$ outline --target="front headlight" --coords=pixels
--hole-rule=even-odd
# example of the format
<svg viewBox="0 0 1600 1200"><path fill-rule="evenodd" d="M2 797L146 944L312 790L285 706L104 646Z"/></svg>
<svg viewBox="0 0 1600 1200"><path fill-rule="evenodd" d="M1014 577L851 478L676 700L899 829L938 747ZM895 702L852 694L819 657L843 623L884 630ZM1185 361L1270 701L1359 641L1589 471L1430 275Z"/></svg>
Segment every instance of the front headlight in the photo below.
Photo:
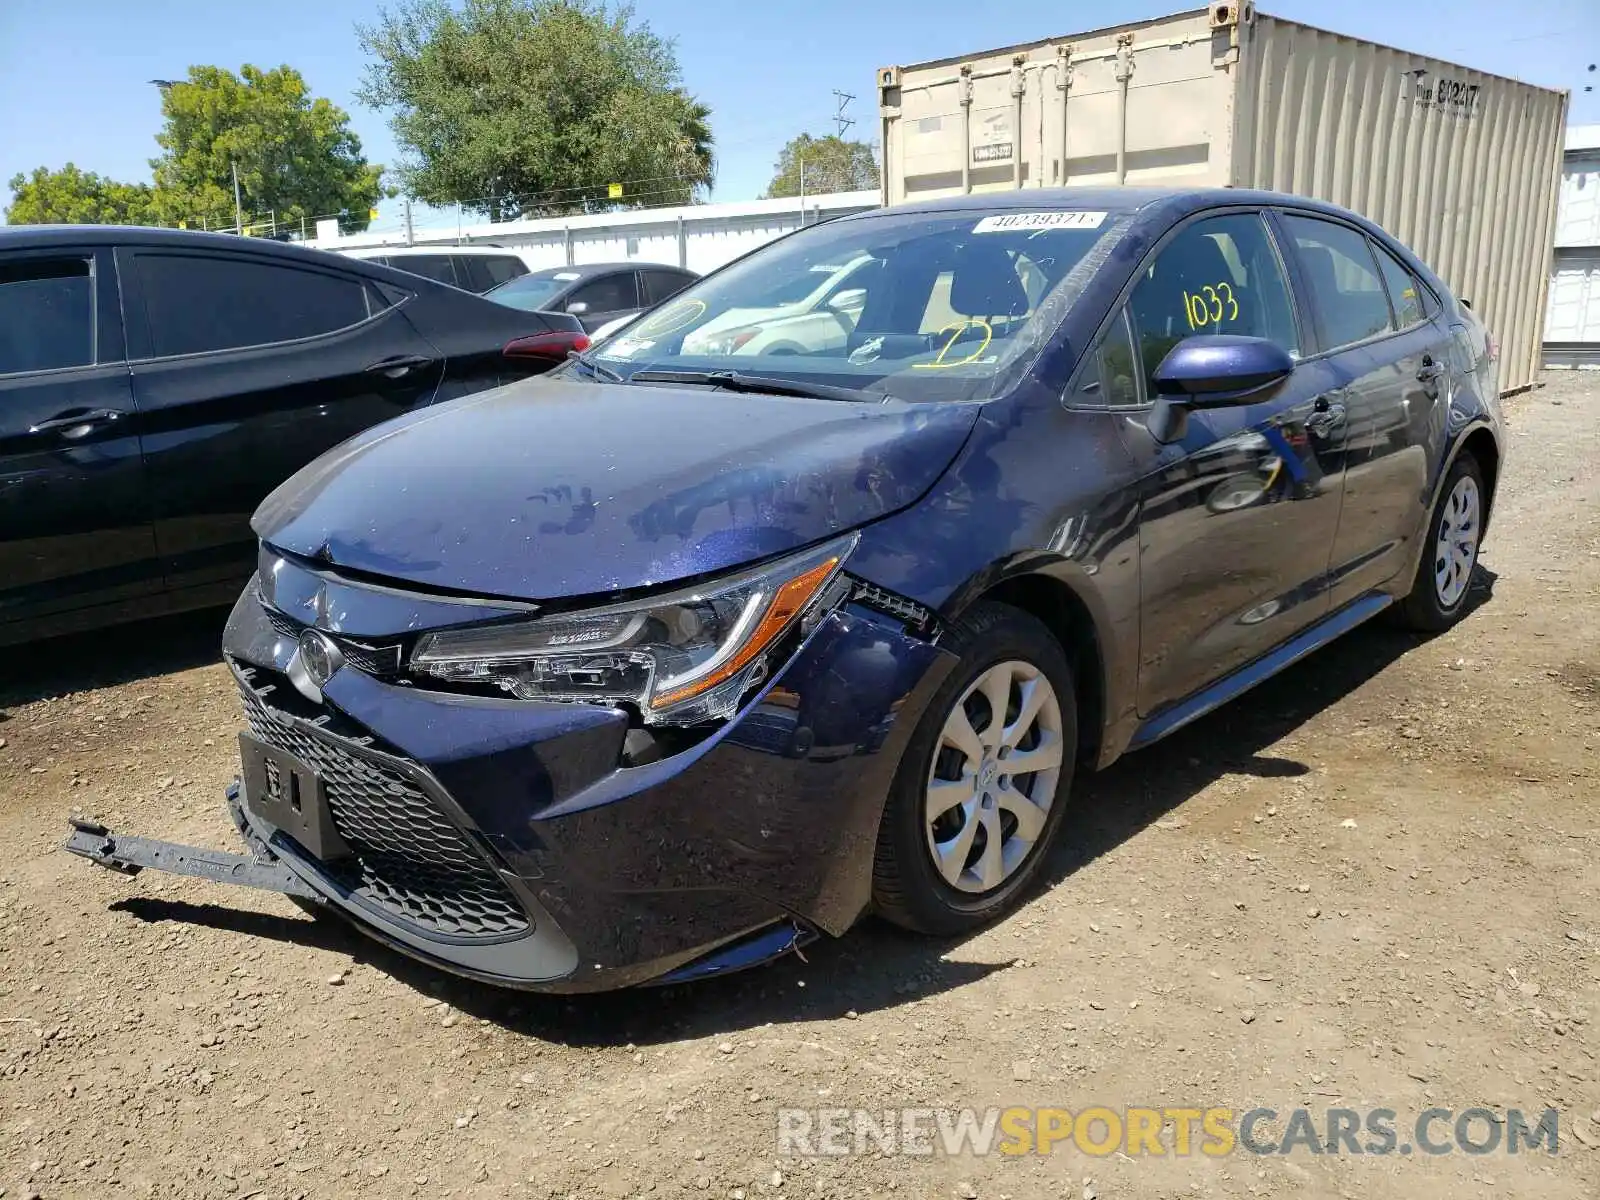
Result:
<svg viewBox="0 0 1600 1200"><path fill-rule="evenodd" d="M852 535L807 552L697 587L643 600L519 622L428 634L420 640L410 663L414 671L454 683L491 685L527 700L582 701L635 705L646 724L690 724L731 716L745 690L766 675L766 652L808 615L839 603L846 583L839 571L857 539Z"/></svg>

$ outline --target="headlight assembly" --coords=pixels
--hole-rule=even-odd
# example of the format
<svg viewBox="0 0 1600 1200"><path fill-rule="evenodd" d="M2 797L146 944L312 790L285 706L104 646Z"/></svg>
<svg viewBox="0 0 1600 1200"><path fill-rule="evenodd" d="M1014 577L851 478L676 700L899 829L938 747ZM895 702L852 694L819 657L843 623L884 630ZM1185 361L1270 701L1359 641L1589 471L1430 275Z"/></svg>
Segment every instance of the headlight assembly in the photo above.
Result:
<svg viewBox="0 0 1600 1200"><path fill-rule="evenodd" d="M419 642L410 662L414 672L454 683L492 685L522 699L627 704L637 708L645 724L685 725L731 716L745 690L766 674L766 652L802 620L839 602L846 583L839 573L856 539L853 535L797 555L697 587L637 601L511 623L427 634Z"/></svg>

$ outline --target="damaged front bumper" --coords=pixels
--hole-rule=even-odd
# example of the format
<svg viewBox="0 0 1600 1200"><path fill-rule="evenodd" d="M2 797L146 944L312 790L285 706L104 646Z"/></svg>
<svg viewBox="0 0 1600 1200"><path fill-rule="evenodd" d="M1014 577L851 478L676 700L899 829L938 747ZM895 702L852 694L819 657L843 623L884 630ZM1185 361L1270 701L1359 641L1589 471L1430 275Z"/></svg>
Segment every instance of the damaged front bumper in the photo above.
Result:
<svg viewBox="0 0 1600 1200"><path fill-rule="evenodd" d="M249 732L241 737L243 772L227 801L251 859L128 838L94 827L77 828L67 848L113 869L154 868L275 890L327 905L393 948L446 970L500 985L548 991L588 991L726 973L785 953L818 932L841 934L868 907L878 818L903 749L929 696L954 660L901 618L856 602L832 611L733 718L689 748L629 766L627 714L615 709L435 692L363 669L357 654L323 683L316 703L295 686L296 628L251 587L235 606L223 646L243 696ZM319 624L357 648L418 627L393 595L323 576L318 580ZM428 597L430 616L446 602Z"/></svg>

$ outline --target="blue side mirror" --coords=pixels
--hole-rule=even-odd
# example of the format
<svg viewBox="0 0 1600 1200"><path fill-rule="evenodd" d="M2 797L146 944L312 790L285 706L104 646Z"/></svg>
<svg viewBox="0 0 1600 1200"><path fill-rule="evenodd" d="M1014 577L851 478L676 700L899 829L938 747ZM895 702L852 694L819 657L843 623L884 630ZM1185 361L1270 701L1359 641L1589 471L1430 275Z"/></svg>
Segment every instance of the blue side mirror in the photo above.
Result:
<svg viewBox="0 0 1600 1200"><path fill-rule="evenodd" d="M1268 339L1231 335L1201 335L1184 339L1167 354L1152 376L1157 394L1188 408L1222 407L1251 403L1263 391L1287 378L1295 368L1295 361L1285 349Z"/></svg>

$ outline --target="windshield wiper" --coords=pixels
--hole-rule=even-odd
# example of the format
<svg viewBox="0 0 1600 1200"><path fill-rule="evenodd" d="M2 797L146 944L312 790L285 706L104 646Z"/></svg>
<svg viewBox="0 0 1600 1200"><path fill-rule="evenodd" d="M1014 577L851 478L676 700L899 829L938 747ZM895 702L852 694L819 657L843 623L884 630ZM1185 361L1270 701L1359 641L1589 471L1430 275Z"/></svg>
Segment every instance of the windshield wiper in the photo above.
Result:
<svg viewBox="0 0 1600 1200"><path fill-rule="evenodd" d="M884 393L855 388L812 383L729 371L697 371L648 370L632 373L630 382L652 382L715 386L729 391L857 402L890 402L894 397Z"/></svg>
<svg viewBox="0 0 1600 1200"><path fill-rule="evenodd" d="M622 383L626 382L623 376L577 350L569 350L567 356L568 361L576 363L588 369L594 377L613 383Z"/></svg>

